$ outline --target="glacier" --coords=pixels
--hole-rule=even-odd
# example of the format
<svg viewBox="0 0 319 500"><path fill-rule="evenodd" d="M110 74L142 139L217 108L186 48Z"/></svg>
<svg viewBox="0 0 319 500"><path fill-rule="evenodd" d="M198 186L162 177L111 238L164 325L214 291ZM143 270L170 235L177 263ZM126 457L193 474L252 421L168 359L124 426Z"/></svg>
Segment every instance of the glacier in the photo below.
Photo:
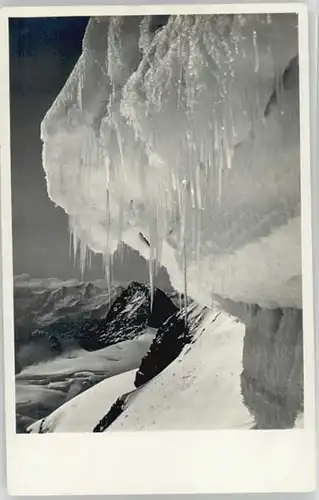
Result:
<svg viewBox="0 0 319 500"><path fill-rule="evenodd" d="M151 284L158 265L166 266L173 287L182 293L186 292L197 302L206 305L225 299L268 308L284 307L301 308L300 159L299 144L298 19L295 14L230 15L133 16L90 18L84 37L82 53L68 80L42 122L43 160L49 197L69 215L71 249L75 254L80 247L82 268L89 264L90 252L103 253L107 277L111 275L112 255L122 242L139 251L150 263Z"/></svg>

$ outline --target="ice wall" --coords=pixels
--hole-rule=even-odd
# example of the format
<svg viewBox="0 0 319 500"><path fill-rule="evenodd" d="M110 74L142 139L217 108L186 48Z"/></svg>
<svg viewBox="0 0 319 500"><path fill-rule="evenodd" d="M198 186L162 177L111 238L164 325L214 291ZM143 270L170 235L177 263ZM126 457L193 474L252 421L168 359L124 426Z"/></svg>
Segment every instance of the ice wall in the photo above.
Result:
<svg viewBox="0 0 319 500"><path fill-rule="evenodd" d="M292 428L295 424L296 419L303 411L304 389L302 312L296 309L280 309L264 310L254 306L247 313L245 320L246 325L243 349L243 370L241 374L241 391L244 403L254 417L255 428L268 429Z"/></svg>
<svg viewBox="0 0 319 500"><path fill-rule="evenodd" d="M152 280L156 260L168 269L173 286L205 304L220 296L268 307L301 307L301 299L298 68L298 40L297 17L289 14L265 15L249 15L171 16L162 23L151 17L119 17L91 19L83 41L83 53L63 89L42 123L43 165L46 173L49 197L67 212L75 250L79 244L84 266L88 249L104 254L107 268L109 259L121 240L136 249L149 260Z"/></svg>

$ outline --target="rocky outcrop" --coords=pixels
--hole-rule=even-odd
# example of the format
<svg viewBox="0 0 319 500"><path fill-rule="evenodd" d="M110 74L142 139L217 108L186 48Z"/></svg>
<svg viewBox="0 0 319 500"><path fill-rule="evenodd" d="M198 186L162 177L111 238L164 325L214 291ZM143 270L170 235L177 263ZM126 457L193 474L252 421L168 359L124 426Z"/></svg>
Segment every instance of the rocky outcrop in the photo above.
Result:
<svg viewBox="0 0 319 500"><path fill-rule="evenodd" d="M136 375L134 383L136 387L140 387L164 370L165 368L177 358L185 346L193 341L194 335L205 314L205 308L199 307L192 303L185 309L178 311L167 319L159 329L147 355L143 359Z"/></svg>
<svg viewBox="0 0 319 500"><path fill-rule="evenodd" d="M93 432L103 432L122 414L124 410L124 403L125 405L124 397L119 397L116 401L111 407L107 414L101 419L95 427L94 426Z"/></svg>
<svg viewBox="0 0 319 500"><path fill-rule="evenodd" d="M147 355L143 359L136 375L134 383L136 387L139 387L147 382L167 367L180 353L185 345L191 341L192 336L184 318L178 313L174 313L158 330L156 336Z"/></svg>

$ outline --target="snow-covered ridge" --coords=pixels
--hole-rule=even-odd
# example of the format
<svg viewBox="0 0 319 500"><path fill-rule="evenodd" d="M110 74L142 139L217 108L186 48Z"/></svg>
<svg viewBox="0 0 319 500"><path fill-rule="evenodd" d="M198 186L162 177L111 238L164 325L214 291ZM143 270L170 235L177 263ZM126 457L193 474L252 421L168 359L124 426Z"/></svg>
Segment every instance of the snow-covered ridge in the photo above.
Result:
<svg viewBox="0 0 319 500"><path fill-rule="evenodd" d="M182 292L185 287L185 267L187 287L194 299L209 305L214 295L269 307L282 306L301 307L299 140L298 32L296 15L291 14L255 15L170 16L167 23L154 33L151 18L123 17L91 19L84 38L82 54L68 81L42 123L43 157L49 196L68 213L75 247L80 244L84 265L88 249L102 253L107 261L121 240L136 249L152 262L155 257L167 268L173 286ZM262 268L259 276L251 267L257 256ZM284 266L282 248L289 248L290 257Z"/></svg>
<svg viewBox="0 0 319 500"><path fill-rule="evenodd" d="M94 352L88 352L84 350L78 350L46 362L42 362L28 367L16 376L16 389L17 421L19 426L25 422L34 422L34 416L38 414L38 416L59 413L65 403L70 409L77 403L77 395L83 392L90 393L92 386L112 378L117 377L138 368L142 358L147 353L157 331L150 330L136 339L119 343ZM84 417L90 420L92 411L94 419L94 409L89 405L86 412L75 426L73 432L77 430ZM107 401L100 401L101 406L108 410L108 405ZM109 401L111 405L115 401ZM84 427L81 431L87 431Z"/></svg>
<svg viewBox="0 0 319 500"><path fill-rule="evenodd" d="M66 401L104 379L139 367L142 360L148 352L158 327L179 310L166 294L157 288L153 292L153 307L151 308L151 293L149 284L132 282L124 288L104 286L100 288L92 283L62 283L52 279L47 289L43 290L43 286L46 281L29 286L28 279L24 286L15 287L15 337L17 428L24 433L27 424L42 416L46 416ZM25 277L21 277L19 282L25 281Z"/></svg>
<svg viewBox="0 0 319 500"><path fill-rule="evenodd" d="M202 310L199 317L195 307L190 313L191 324L194 319L193 339L184 341L184 346L173 359L166 359L158 372L156 365L163 354L175 347L174 329L155 337L145 359L150 358L147 366L142 363L138 369L122 374L112 376L64 404L50 415L29 426L29 432L101 432L117 430L240 429L271 429L303 427L303 414L302 353L300 349L302 340L301 313L296 310L263 310L257 308L249 313L251 317L248 327L236 319L220 311ZM123 355L122 362L127 363L134 353L126 342L127 353ZM151 331L138 339L141 347L146 337L152 335ZM107 357L114 349L108 348L99 354ZM142 368L142 384L136 379ZM272 341L274 334L279 337L276 343ZM178 336L180 327L175 323ZM98 353L92 353L97 360ZM158 345L154 350L154 341Z"/></svg>
<svg viewBox="0 0 319 500"><path fill-rule="evenodd" d="M42 362L25 368L21 373L16 376L16 381L31 379L38 377L46 378L47 377L59 379L63 376L86 372L101 373L106 377L129 370L138 366L143 355L147 353L157 330L146 329L145 332L135 339L117 343L103 349L92 352L88 352L82 349L71 352L66 356L57 357L50 362Z"/></svg>
<svg viewBox="0 0 319 500"><path fill-rule="evenodd" d="M29 432L92 432L96 425L108 412L117 399L125 395L123 412L108 429L113 430L138 430L157 429L161 430L182 429L226 429L237 428L250 429L253 425L253 419L242 401L240 385L241 360L244 326L225 314L209 313L201 324L191 345L185 347L180 356L161 373L143 386L136 390L133 383L135 372L130 372L107 379L63 405L45 419L41 419L29 428Z"/></svg>
<svg viewBox="0 0 319 500"><path fill-rule="evenodd" d="M94 427L121 394L133 389L134 370L133 370L105 380L92 388L77 396L70 401L61 406L46 418L38 421L31 425L28 430L31 433L62 432L68 432L72 433L81 432L92 432Z"/></svg>

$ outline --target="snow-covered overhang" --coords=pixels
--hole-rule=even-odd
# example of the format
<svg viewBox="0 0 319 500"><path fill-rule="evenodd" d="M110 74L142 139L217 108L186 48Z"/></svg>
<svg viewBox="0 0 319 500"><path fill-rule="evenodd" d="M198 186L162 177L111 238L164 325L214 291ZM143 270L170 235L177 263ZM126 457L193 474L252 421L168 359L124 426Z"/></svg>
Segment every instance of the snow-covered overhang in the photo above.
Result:
<svg viewBox="0 0 319 500"><path fill-rule="evenodd" d="M301 307L301 271L298 48L297 16L293 14L251 15L172 16L165 18L121 17L90 19L83 42L83 53L68 80L42 123L43 161L50 198L69 215L71 232L76 246L80 243L83 263L88 248L109 258L122 240L149 259L160 261L168 270L173 286L182 291L187 280L187 291L195 299L206 304L218 296L269 307L284 306Z"/></svg>

